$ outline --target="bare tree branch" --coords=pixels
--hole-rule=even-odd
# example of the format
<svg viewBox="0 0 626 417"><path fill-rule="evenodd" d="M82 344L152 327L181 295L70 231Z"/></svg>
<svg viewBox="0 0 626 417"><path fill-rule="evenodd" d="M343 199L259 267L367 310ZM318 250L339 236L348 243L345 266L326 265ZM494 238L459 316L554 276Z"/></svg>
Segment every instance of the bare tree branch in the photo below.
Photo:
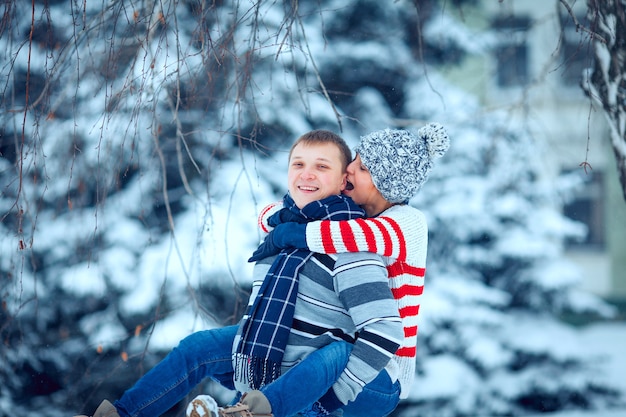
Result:
<svg viewBox="0 0 626 417"><path fill-rule="evenodd" d="M576 27L576 31L581 30L585 32L589 33L592 39L596 39L603 43L608 43L601 35L596 32L591 30L591 29L586 27L579 22L573 10L566 0L559 0L562 5L566 8Z"/></svg>
<svg viewBox="0 0 626 417"><path fill-rule="evenodd" d="M624 199L626 200L626 104L626 51L626 0L588 0L588 14L594 32L600 31L605 42L601 42L598 37L593 39L594 44L595 60L593 70L589 77L582 82L583 90L593 99L601 104L608 123L611 143L616 162Z"/></svg>

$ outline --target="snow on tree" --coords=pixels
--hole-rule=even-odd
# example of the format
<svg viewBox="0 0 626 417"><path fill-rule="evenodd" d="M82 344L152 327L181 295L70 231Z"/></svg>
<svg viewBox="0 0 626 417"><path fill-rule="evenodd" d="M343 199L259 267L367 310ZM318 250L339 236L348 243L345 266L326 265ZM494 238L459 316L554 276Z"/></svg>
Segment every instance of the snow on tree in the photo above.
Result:
<svg viewBox="0 0 626 417"><path fill-rule="evenodd" d="M259 209L285 193L286 150L297 136L316 127L340 131L352 145L367 131L388 127L416 128L429 121L439 121L448 127L453 145L413 204L427 214L432 234L419 344L418 381L412 395L398 410L397 415L473 415L477 408L495 415L517 415L527 410L606 407L620 398L594 371L594 358L581 357L574 347L578 333L557 319L561 311L611 312L601 301L575 291L576 271L560 257L563 238L580 232L579 227L563 218L557 209L568 188L540 182L533 156L539 146L528 137L521 125L500 114L489 113L437 75L435 63L445 63L447 54L415 29L442 12L437 2L379 1L212 2L191 1L131 2L39 2L7 2L0 38L3 80L0 120L0 267L3 307L1 311L0 412L54 415L90 408L104 397L116 397L190 331L234 322L241 313L251 269L246 260L260 238L255 222ZM556 335L562 344L546 338Z"/></svg>
<svg viewBox="0 0 626 417"><path fill-rule="evenodd" d="M610 129L611 146L615 157L624 199L626 200L626 0L588 0L588 19L591 27L586 28L579 23L581 30L587 29L592 43L595 59L592 71L587 74L582 86L590 97L601 104Z"/></svg>
<svg viewBox="0 0 626 417"><path fill-rule="evenodd" d="M420 334L419 380L401 415L474 415L478 412L489 415L519 415L572 408L606 408L616 399L591 365L592 361L577 347L575 330L559 321L558 316L567 311L611 314L610 309L575 288L581 274L561 257L564 238L582 233L580 226L561 215L557 209L559 200L571 185L567 178L555 185L541 180L536 155L543 150L508 114L486 113L469 97L450 91L431 91L425 84L410 93L409 107L417 110L419 101L437 102L437 93L449 99L439 113L418 115L427 118L450 115L452 145L413 204L428 212L430 233L429 260Z"/></svg>

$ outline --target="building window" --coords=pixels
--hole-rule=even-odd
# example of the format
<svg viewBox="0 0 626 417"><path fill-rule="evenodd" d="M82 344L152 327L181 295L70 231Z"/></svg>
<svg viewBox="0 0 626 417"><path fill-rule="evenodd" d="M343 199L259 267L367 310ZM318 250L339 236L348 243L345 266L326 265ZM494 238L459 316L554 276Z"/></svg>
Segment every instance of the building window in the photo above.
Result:
<svg viewBox="0 0 626 417"><path fill-rule="evenodd" d="M581 189L577 192L574 199L564 206L564 213L567 217L585 224L588 230L586 236L582 239L571 239L566 242L567 246L572 249L577 248L590 248L601 249L605 247L605 210L604 175L599 172L593 171L588 174L584 174L585 183Z"/></svg>
<svg viewBox="0 0 626 417"><path fill-rule="evenodd" d="M575 20L567 13L561 17L562 36L561 49L561 56L562 62L561 75L562 83L567 86L579 86L582 79L583 70L592 66L593 59L592 46L588 36L581 29L577 30ZM577 15L576 19L578 23L589 28L589 23L585 15Z"/></svg>
<svg viewBox="0 0 626 417"><path fill-rule="evenodd" d="M497 66L497 82L499 87L508 87L523 86L527 84L529 79L527 35L530 24L530 19L526 17L519 17L510 16L506 17L499 17L491 24L498 37L498 44L495 50L495 55Z"/></svg>

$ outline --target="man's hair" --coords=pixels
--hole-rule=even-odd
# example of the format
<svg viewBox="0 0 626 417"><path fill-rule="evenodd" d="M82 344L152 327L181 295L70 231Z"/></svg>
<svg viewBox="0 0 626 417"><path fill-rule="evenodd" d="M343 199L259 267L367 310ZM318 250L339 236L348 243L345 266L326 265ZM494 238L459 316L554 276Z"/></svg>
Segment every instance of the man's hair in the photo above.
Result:
<svg viewBox="0 0 626 417"><path fill-rule="evenodd" d="M289 158L290 160L294 148L301 143L308 145L321 144L325 144L329 143L337 146L340 152L341 161L343 170L345 170L352 160L352 154L350 149L343 138L331 131L318 129L320 130L314 130L304 134L297 139L292 146L289 153Z"/></svg>

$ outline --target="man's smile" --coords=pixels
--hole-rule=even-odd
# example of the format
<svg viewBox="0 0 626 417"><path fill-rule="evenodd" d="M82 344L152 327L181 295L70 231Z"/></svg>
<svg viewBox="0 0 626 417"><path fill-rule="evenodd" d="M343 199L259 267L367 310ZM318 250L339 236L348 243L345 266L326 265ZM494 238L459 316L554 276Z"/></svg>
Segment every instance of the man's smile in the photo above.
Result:
<svg viewBox="0 0 626 417"><path fill-rule="evenodd" d="M298 186L298 189L302 191L308 192L312 192L320 190L319 189L319 187L307 186L302 185Z"/></svg>

